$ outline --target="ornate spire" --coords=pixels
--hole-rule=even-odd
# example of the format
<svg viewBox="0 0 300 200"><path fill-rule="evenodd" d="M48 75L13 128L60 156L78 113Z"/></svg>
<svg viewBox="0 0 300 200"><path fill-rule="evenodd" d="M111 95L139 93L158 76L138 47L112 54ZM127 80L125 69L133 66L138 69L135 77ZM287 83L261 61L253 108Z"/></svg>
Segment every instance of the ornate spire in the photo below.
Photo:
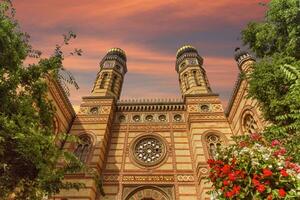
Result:
<svg viewBox="0 0 300 200"><path fill-rule="evenodd" d="M127 58L124 50L123 50L119 48L112 48L110 49L109 49L107 53L103 58L100 63L100 67L103 67L104 62L107 61L112 60L116 60L121 64L122 64L124 68L124 72L126 73L127 72L127 68L126 64Z"/></svg>
<svg viewBox="0 0 300 200"><path fill-rule="evenodd" d="M246 51L242 50L238 47L236 48L235 49L234 57L237 62L239 68L241 69L241 67L243 64L245 62L250 60L255 61L254 57L251 55Z"/></svg>
<svg viewBox="0 0 300 200"><path fill-rule="evenodd" d="M198 52L196 48L190 45L185 45L178 49L178 50L176 54L176 64L175 68L178 73L180 63L185 59L188 58L196 58L198 61L198 63L201 67L203 63L203 61L202 57L198 54Z"/></svg>

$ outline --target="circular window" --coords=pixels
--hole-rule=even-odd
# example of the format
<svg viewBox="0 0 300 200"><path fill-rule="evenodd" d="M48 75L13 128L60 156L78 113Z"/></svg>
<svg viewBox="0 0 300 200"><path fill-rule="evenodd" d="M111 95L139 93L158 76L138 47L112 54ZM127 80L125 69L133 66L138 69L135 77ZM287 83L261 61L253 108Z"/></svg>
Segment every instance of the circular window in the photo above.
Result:
<svg viewBox="0 0 300 200"><path fill-rule="evenodd" d="M166 115L161 115L158 117L160 121L166 121Z"/></svg>
<svg viewBox="0 0 300 200"><path fill-rule="evenodd" d="M152 166L157 164L162 161L165 157L166 151L166 147L164 143L159 137L151 135L150 136L146 135L148 136L143 136L137 139L134 143L132 149L133 157L137 163L138 163L145 166Z"/></svg>
<svg viewBox="0 0 300 200"><path fill-rule="evenodd" d="M176 114L175 116L174 114L174 120L178 122L182 120L182 116L180 114Z"/></svg>
<svg viewBox="0 0 300 200"><path fill-rule="evenodd" d="M145 121L153 121L153 116L151 115L147 115L145 119L147 120Z"/></svg>
<svg viewBox="0 0 300 200"><path fill-rule="evenodd" d="M94 107L90 109L90 113L93 114L98 114L98 107Z"/></svg>
<svg viewBox="0 0 300 200"><path fill-rule="evenodd" d="M201 107L200 107L202 112L208 112L209 110L209 106L207 105L201 105Z"/></svg>
<svg viewBox="0 0 300 200"><path fill-rule="evenodd" d="M139 115L135 115L134 117L133 115L133 121L138 122L140 121L140 116Z"/></svg>
<svg viewBox="0 0 300 200"><path fill-rule="evenodd" d="M122 116L119 116L119 121L121 122L125 122L126 121L126 117L124 115L120 115Z"/></svg>

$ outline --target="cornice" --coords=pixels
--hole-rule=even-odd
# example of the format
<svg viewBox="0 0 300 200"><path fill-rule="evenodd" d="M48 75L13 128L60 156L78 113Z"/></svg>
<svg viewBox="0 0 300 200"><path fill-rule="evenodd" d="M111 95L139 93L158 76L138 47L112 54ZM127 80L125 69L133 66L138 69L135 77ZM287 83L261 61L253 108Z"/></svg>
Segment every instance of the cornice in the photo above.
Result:
<svg viewBox="0 0 300 200"><path fill-rule="evenodd" d="M76 114L72 105L60 82L51 78L48 75L47 78L48 79L50 84L49 85L49 89L52 93L55 99L56 98L60 98L58 99L57 99L57 103L61 106L62 106L64 107L62 108L67 110L67 112L62 112L66 115L69 114L71 118L75 117Z"/></svg>
<svg viewBox="0 0 300 200"><path fill-rule="evenodd" d="M186 110L186 106L183 100L181 99L126 99L128 100L123 100L117 101L117 111L173 111Z"/></svg>
<svg viewBox="0 0 300 200"><path fill-rule="evenodd" d="M239 73L236 81L234 85L233 92L232 90L231 96L228 103L227 108L225 110L225 115L228 117L232 108L234 101L236 98L236 96L241 85L243 78L242 80L241 73Z"/></svg>

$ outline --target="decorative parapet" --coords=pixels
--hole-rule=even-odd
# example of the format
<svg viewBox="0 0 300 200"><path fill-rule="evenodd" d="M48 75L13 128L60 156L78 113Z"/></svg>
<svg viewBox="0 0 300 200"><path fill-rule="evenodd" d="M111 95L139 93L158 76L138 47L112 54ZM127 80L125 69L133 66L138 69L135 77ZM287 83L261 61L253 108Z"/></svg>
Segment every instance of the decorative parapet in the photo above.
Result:
<svg viewBox="0 0 300 200"><path fill-rule="evenodd" d="M186 110L186 107L183 100L181 99L125 99L127 100L123 100L117 101L117 111L182 111Z"/></svg>

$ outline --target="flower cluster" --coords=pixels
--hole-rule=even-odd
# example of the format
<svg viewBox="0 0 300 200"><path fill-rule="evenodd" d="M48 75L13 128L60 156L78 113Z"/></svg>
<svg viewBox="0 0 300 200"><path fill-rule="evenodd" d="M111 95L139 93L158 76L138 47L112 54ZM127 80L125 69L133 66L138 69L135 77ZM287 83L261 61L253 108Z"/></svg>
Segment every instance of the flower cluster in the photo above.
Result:
<svg viewBox="0 0 300 200"><path fill-rule="evenodd" d="M292 162L292 159L285 156L286 151L281 145L280 141L275 140L269 145L260 134L252 134L252 135L235 138L236 144L228 147L219 151L217 158L208 160L210 168L209 178L214 187L214 193L218 195L218 199L265 199L269 200L278 199L300 199L300 166L297 164Z"/></svg>

